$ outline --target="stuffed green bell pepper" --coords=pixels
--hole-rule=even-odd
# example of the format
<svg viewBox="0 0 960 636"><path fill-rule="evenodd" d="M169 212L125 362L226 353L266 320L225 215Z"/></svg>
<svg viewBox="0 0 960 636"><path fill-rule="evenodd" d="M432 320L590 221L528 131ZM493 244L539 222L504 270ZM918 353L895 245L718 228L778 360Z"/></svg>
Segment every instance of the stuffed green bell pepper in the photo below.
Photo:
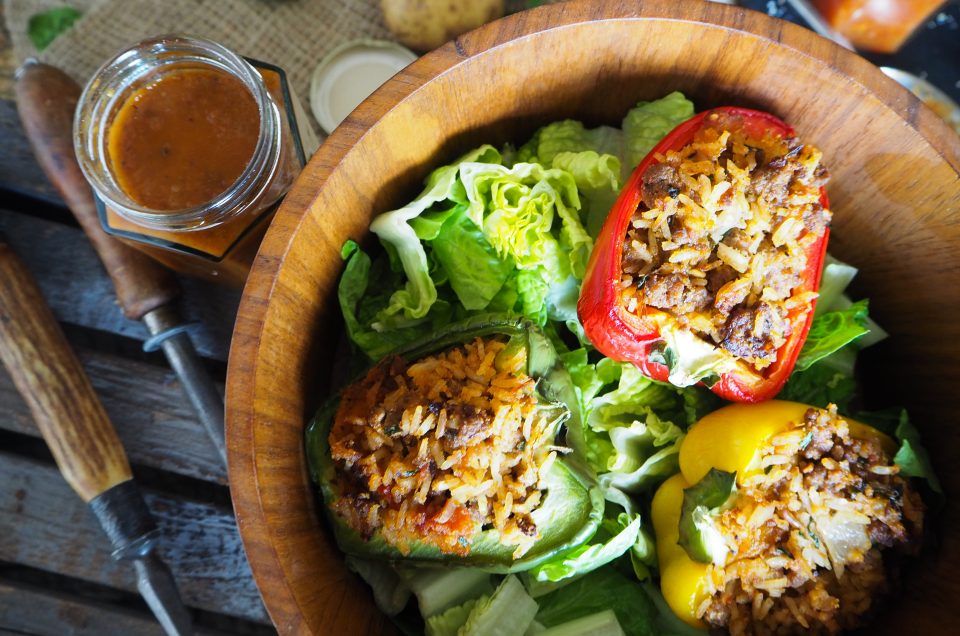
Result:
<svg viewBox="0 0 960 636"><path fill-rule="evenodd" d="M550 340L533 324L521 319L480 317L461 323L383 359L321 409L307 429L307 453L313 479L320 487L339 546L350 555L390 560L403 559L478 567L494 572L522 571L589 539L597 529L603 510L603 495L583 459L582 425L575 389Z"/></svg>

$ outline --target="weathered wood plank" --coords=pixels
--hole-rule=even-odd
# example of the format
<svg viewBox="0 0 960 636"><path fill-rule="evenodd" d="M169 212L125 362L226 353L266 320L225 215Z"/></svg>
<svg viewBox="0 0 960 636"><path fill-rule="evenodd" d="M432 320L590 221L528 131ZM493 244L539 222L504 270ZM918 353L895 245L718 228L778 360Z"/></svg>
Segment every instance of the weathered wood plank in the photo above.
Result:
<svg viewBox="0 0 960 636"><path fill-rule="evenodd" d="M40 199L50 203L63 204L61 198L54 188L47 180L42 170L35 159L31 148L24 134L14 102L8 98L0 99L0 136L2 151L0 155L0 189L8 190ZM0 75L0 91L12 91L12 78ZM4 66L4 58L0 55L0 67Z"/></svg>
<svg viewBox="0 0 960 636"><path fill-rule="evenodd" d="M147 334L145 327L139 322L125 319L117 305L113 287L92 247L80 229L36 218L23 213L0 210L0 232L6 235L6 240L23 260L36 279L47 301L60 321L145 341ZM191 333L197 350L204 356L220 360L226 360L234 320L241 291L193 279L181 278L183 290L180 306L185 321L196 324Z"/></svg>
<svg viewBox="0 0 960 636"><path fill-rule="evenodd" d="M116 562L110 557L110 545L91 512L70 489L53 466L14 455L0 452L0 559L130 591L136 591L134 572L128 564ZM146 498L162 533L161 545L162 555L174 574L185 602L193 607L264 623L268 620L250 572L230 509L147 492Z"/></svg>
<svg viewBox="0 0 960 636"><path fill-rule="evenodd" d="M89 601L62 594L55 594L12 581L0 581L0 635L7 629L16 634L35 636L147 636L161 636L165 633L161 627L149 614ZM196 636L225 636L224 632L197 629Z"/></svg>
<svg viewBox="0 0 960 636"><path fill-rule="evenodd" d="M77 353L133 464L147 466L222 484L228 483L226 473L215 448L187 402L177 378L171 370L142 362L84 349L77 349ZM0 410L6 415L0 418L0 429L38 437L39 432L28 409L5 370L0 369Z"/></svg>

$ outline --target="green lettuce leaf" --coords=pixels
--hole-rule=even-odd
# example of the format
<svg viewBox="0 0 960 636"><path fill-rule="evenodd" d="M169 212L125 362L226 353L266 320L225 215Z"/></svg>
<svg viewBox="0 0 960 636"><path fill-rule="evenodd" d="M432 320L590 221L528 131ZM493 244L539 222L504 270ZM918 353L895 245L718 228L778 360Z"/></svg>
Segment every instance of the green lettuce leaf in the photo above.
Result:
<svg viewBox="0 0 960 636"><path fill-rule="evenodd" d="M623 153L623 134L620 130L607 126L590 129L585 128L581 122L572 120L565 120L552 123L538 130L530 141L519 149L517 157L517 161L534 162L551 165L559 153L577 153L592 151L600 155L612 155L620 158Z"/></svg>
<svg viewBox="0 0 960 636"><path fill-rule="evenodd" d="M578 211L581 204L575 181L571 174L559 169L548 169L537 163L517 163L511 169L504 166L479 163L469 163L460 166L460 176L467 195L470 217L480 227L501 258L511 257L519 269L542 269L547 284L561 283L571 272L581 278L593 243L579 219ZM559 239L553 233L555 215L560 217Z"/></svg>
<svg viewBox="0 0 960 636"><path fill-rule="evenodd" d="M348 240L342 248L341 255L347 262L338 287L338 298L349 338L371 359L379 359L391 351L426 334L430 329L431 320L427 319L418 324L413 324L403 329L396 329L380 332L370 327L372 317L389 302L389 293L399 285L400 276L390 270L387 259L382 258L373 263L368 255L352 240ZM449 317L450 307L447 302L434 304L432 318L443 324ZM378 280L380 292L367 293L370 279Z"/></svg>
<svg viewBox="0 0 960 636"><path fill-rule="evenodd" d="M684 436L682 429L671 422L661 419L649 408L632 408L630 416L632 422L628 425L617 425L607 431L613 451L606 461L605 472L599 475L600 484L608 488L612 487L635 494L648 489L676 472L678 468L679 448ZM617 414L618 419L623 414Z"/></svg>
<svg viewBox="0 0 960 636"><path fill-rule="evenodd" d="M621 161L611 154L600 154L591 150L581 152L560 152L553 158L552 166L566 171L573 176L582 199L581 217L588 235L592 238L597 237L609 212L617 198L621 187Z"/></svg>
<svg viewBox="0 0 960 636"><path fill-rule="evenodd" d="M591 465L598 473L602 485L634 494L647 490L676 471L680 444L684 428L720 405L720 401L708 391L699 387L679 388L647 378L633 365L603 358L595 365L590 364L586 348L565 354L564 359L570 369L586 415L587 458Z"/></svg>
<svg viewBox="0 0 960 636"><path fill-rule="evenodd" d="M451 216L459 212L463 203L455 202L451 199L452 206L445 208L437 207L418 216L410 220L410 225L414 230L417 236L422 241L431 241L437 238L443 226ZM462 190L462 185L458 183L450 192L452 198L458 194L457 190Z"/></svg>
<svg viewBox="0 0 960 636"><path fill-rule="evenodd" d="M856 383L852 374L852 365L857 351L851 348L846 348L801 371L795 371L776 398L798 402L824 408L831 403L836 404L840 413L848 414L849 404L856 390Z"/></svg>
<svg viewBox="0 0 960 636"><path fill-rule="evenodd" d="M621 627L628 636L651 636L658 633L655 628L656 608L638 583L626 577L613 568L604 568L590 573L551 593L538 598L540 608L535 620L547 627L556 626L605 609L613 610Z"/></svg>
<svg viewBox="0 0 960 636"><path fill-rule="evenodd" d="M616 371L611 369L606 372L611 375L616 373L617 384L616 388L600 396L593 402L590 415L591 426L598 430L608 430L616 426L628 425L634 420L633 415L651 410L669 419L683 420L680 393L671 385L652 380L644 375L638 368L631 364L610 361L607 365L615 365Z"/></svg>
<svg viewBox="0 0 960 636"><path fill-rule="evenodd" d="M815 315L819 315L840 309L841 301L848 286L858 273L857 268L838 260L828 253L825 258L819 289Z"/></svg>
<svg viewBox="0 0 960 636"><path fill-rule="evenodd" d="M572 274L562 283L551 286L546 299L547 316L550 320L563 323L571 333L575 335L581 346L585 348L593 348L578 317L577 308L579 299L580 283ZM564 346L561 350L568 348Z"/></svg>
<svg viewBox="0 0 960 636"><path fill-rule="evenodd" d="M27 34L35 48L39 51L43 51L61 34L67 30L82 16L82 12L73 7L66 6L52 8L46 11L32 15L29 19L27 25Z"/></svg>
<svg viewBox="0 0 960 636"><path fill-rule="evenodd" d="M484 596L477 600L464 623L457 632L459 636L502 636L508 634L523 634L533 621L539 608L537 602L530 597L516 576L508 575L493 594L488 597Z"/></svg>
<svg viewBox="0 0 960 636"><path fill-rule="evenodd" d="M678 125L694 115L694 104L678 92L673 92L663 98L649 102L641 102L628 112L622 124L625 147L625 168L632 171L663 137Z"/></svg>
<svg viewBox="0 0 960 636"><path fill-rule="evenodd" d="M551 163L552 167L566 171L573 176L577 187L581 193L599 190L618 190L621 182L620 178L621 162L616 156L608 154L600 154L591 150L579 152L562 152L555 155Z"/></svg>
<svg viewBox="0 0 960 636"><path fill-rule="evenodd" d="M486 239L482 230L471 219L464 204L448 217L432 242L433 254L449 279L449 283L463 307L469 310L484 310L504 285L515 267L510 260L501 259Z"/></svg>
<svg viewBox="0 0 960 636"><path fill-rule="evenodd" d="M487 597L479 597L481 598L468 600L464 604L450 608L444 612L426 618L425 632L426 636L457 636L459 630L466 622L477 603Z"/></svg>
<svg viewBox="0 0 960 636"><path fill-rule="evenodd" d="M703 563L721 563L727 550L726 545L713 524L712 516L733 497L736 486L736 474L713 468L696 484L683 491L678 543L693 560Z"/></svg>
<svg viewBox="0 0 960 636"><path fill-rule="evenodd" d="M372 561L358 558L348 554L345 559L348 568L358 574L371 587L377 607L388 616L394 616L400 613L406 605L412 593L407 585L389 565L383 562Z"/></svg>
<svg viewBox="0 0 960 636"><path fill-rule="evenodd" d="M867 334L868 300L861 300L844 309L822 313L814 317L804 345L796 361L795 372L804 370L850 343Z"/></svg>
<svg viewBox="0 0 960 636"><path fill-rule="evenodd" d="M430 276L427 255L419 236L410 222L438 203L445 209L463 197L462 188L457 179L461 163L479 161L495 163L500 161L500 155L493 146L485 145L469 153L453 164L439 168L427 178L425 190L412 202L402 208L381 214L371 223L370 228L397 256L407 277L407 282L402 288L393 292L389 305L380 312L374 328L382 332L395 327L401 322L398 317L408 320L424 318L437 298L436 286ZM428 235L428 229L421 226L421 232Z"/></svg>
<svg viewBox="0 0 960 636"><path fill-rule="evenodd" d="M853 303L844 292L858 272L857 268L842 262L827 253L825 260L819 291L819 295L815 312L815 317L830 312L847 310ZM867 315L864 322L868 332L857 340L860 349L867 347L880 341L887 337L887 333Z"/></svg>
<svg viewBox="0 0 960 636"><path fill-rule="evenodd" d="M560 354L565 366L571 375L581 401L582 410L584 413L588 412L593 400L604 387L617 382L621 374L621 368L619 364L607 358L603 358L597 365L590 363L588 350L585 346L581 348Z"/></svg>
<svg viewBox="0 0 960 636"><path fill-rule="evenodd" d="M927 450L921 441L919 432L912 424L906 409L889 408L877 411L859 411L853 419L869 425L897 440L901 444L893 459L901 468L901 474L926 480L934 493L943 496L942 487L933 469Z"/></svg>
<svg viewBox="0 0 960 636"><path fill-rule="evenodd" d="M672 636L704 636L705 632L690 626L679 618L669 607L660 590L660 586L650 581L644 581L641 586L657 611L655 620L657 633Z"/></svg>
<svg viewBox="0 0 960 636"><path fill-rule="evenodd" d="M927 451L921 442L919 433L910 421L906 410L902 410L900 414L899 423L894 434L901 445L894 458L894 463L900 466L901 473L908 476L925 479L934 492L943 495L943 489L935 473Z"/></svg>
<svg viewBox="0 0 960 636"><path fill-rule="evenodd" d="M599 531L591 541L563 553L552 559L540 564L527 573L533 581L555 583L569 578L581 576L605 565L626 553L637 540L642 522L640 515L631 516L622 512L615 520L605 519Z"/></svg>

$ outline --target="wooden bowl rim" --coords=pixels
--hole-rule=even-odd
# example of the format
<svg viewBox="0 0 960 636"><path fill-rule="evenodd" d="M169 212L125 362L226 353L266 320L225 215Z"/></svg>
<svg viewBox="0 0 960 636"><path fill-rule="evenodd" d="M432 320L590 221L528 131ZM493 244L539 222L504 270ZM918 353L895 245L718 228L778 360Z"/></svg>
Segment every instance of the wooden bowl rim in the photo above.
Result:
<svg viewBox="0 0 960 636"><path fill-rule="evenodd" d="M597 22L640 21L677 21L718 28L769 41L841 74L913 128L960 177L960 138L926 105L863 58L795 24L739 7L695 0L648 0L631 7L612 0L586 0L548 5L503 18L464 35L423 56L388 81L356 109L322 145L303 172L320 179L320 187L307 187L299 178L278 211L262 243L245 288L239 309L229 356L226 393L226 426L231 494L238 525L254 577L271 618L278 627L299 624L299 616L284 613L294 606L301 617L304 612L289 584L274 544L275 536L263 509L254 435L257 412L256 397L261 365L260 345L280 270L306 213L331 174L354 147L381 118L433 80L461 64L505 46L545 32ZM269 549L249 539L253 535L270 536Z"/></svg>

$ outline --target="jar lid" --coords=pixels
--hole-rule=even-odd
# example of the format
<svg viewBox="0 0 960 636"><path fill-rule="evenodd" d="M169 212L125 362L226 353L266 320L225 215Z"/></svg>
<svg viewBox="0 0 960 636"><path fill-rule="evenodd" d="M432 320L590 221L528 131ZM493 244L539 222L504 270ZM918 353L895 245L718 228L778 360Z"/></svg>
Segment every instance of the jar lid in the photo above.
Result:
<svg viewBox="0 0 960 636"><path fill-rule="evenodd" d="M417 59L416 55L399 44L387 41L364 39L348 42L334 49L317 65L312 77L310 91L311 109L320 126L330 134L361 102L395 74Z"/></svg>

